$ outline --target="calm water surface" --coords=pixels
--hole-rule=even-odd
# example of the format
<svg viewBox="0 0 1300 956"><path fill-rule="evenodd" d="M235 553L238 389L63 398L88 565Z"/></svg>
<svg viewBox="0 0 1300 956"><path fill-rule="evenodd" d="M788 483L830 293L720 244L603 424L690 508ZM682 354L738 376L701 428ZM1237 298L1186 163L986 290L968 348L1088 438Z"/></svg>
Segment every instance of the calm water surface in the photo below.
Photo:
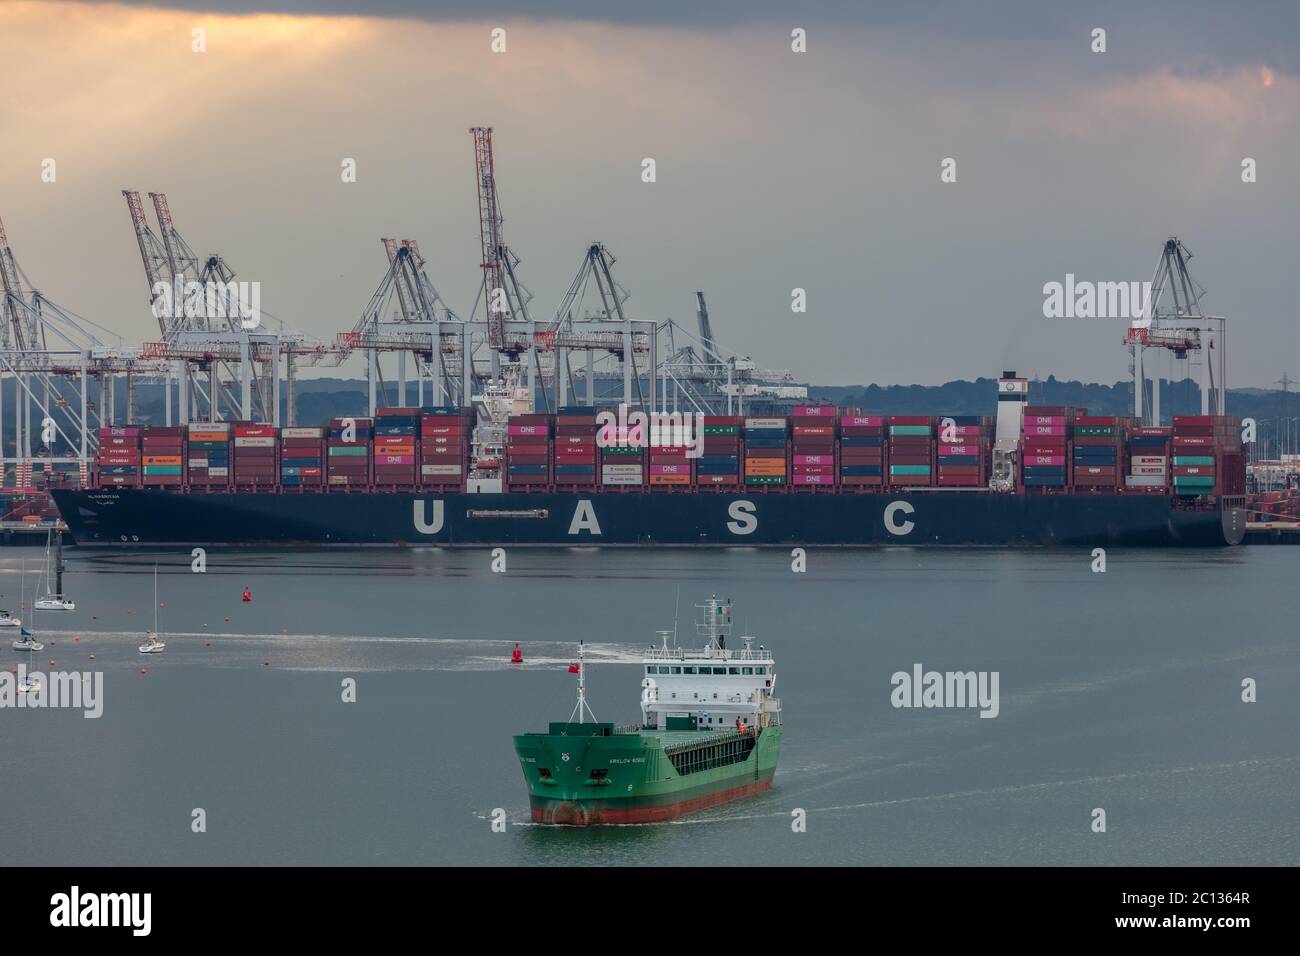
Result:
<svg viewBox="0 0 1300 956"><path fill-rule="evenodd" d="M487 552L210 552L207 574L191 573L189 553L68 554L67 592L79 603L75 613L39 613L40 668L103 670L104 716L89 721L76 711L0 710L0 839L7 864L116 864L1295 864L1300 861L1300 644L1294 606L1300 548L1261 547L1214 551L1111 551L1106 574L1092 574L1087 551L810 551L807 574L791 574L789 554L771 551L514 551L506 574L491 574ZM579 638L592 645L589 697L599 718L625 724L639 717L639 650L672 624L679 586L684 638L696 603L712 591L734 600L737 622L775 651L786 727L774 791L673 823L584 830L532 826L510 735L568 717L575 681L566 671ZM1000 716L981 720L974 711L893 709L890 676L918 662L927 669L999 671ZM10 548L0 553L0 606L17 610L25 554L29 599L40 551ZM166 654L143 659L135 648L151 620L154 563L158 562ZM0 662L7 671L24 659L4 638ZM791 832L791 809L807 810L807 833ZM1258 703L1241 702L1241 681L1258 681ZM341 702L343 678L357 679L357 703ZM191 833L191 810L206 810L207 833ZM1107 811L1107 833L1090 832L1095 807ZM523 668L506 663L516 639L528 656ZM511 824L494 834L488 819L499 806Z"/></svg>

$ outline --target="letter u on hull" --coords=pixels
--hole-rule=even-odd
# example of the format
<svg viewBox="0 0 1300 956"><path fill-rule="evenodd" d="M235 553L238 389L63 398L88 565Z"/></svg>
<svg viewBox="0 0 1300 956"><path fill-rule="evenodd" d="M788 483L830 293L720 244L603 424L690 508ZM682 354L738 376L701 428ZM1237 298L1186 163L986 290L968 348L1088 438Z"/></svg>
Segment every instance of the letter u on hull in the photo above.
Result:
<svg viewBox="0 0 1300 956"><path fill-rule="evenodd" d="M418 498L413 501L414 521L415 529L422 534L431 535L440 532L444 525L444 501L436 499L432 501L432 518L428 517L430 503Z"/></svg>

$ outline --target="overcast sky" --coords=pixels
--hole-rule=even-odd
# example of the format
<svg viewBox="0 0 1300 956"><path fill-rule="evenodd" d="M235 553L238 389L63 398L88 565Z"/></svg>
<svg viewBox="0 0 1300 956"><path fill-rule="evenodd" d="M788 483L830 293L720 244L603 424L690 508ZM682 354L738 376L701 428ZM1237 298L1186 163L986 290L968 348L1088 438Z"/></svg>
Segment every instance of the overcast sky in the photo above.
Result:
<svg viewBox="0 0 1300 956"><path fill-rule="evenodd" d="M613 249L633 317L694 322L694 290L704 289L721 344L816 383L936 383L1003 370L1111 382L1128 376L1122 320L1044 319L1042 285L1070 274L1097 281L1149 280L1165 237L1178 234L1195 254L1191 271L1208 290L1205 309L1230 317L1229 384L1263 386L1300 367L1300 317L1289 291L1300 262L1292 231L1300 216L1300 5L1289 3L911 3L645 2L231 2L219 3L11 3L0 5L0 56L7 84L0 108L0 212L21 267L48 296L137 342L158 336L121 189L167 192L179 229L199 253L219 251L245 279L260 281L266 309L323 339L353 324L386 269L380 236L418 238L435 283L455 310L469 312L480 274L470 125L493 125L505 229L540 317L552 314L592 239ZM790 312L792 288L807 289L807 313ZM1242 158L1257 160L1258 182L1242 183ZM940 182L940 161L955 158L957 182ZM341 182L342 159L357 160L358 182ZM790 51L793 28L807 30L807 53ZM507 52L490 52L494 27L506 28ZM656 159L657 183L641 182L643 158ZM1094 27L1106 29L1106 53L1090 52ZM195 27L206 30L206 53L190 51ZM57 161L55 183L40 181L44 159Z"/></svg>

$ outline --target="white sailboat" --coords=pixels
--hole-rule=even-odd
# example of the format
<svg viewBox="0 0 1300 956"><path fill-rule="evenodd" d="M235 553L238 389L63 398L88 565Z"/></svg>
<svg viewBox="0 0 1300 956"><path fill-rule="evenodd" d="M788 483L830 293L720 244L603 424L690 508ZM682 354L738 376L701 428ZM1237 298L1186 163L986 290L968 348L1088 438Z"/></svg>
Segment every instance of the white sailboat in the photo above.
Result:
<svg viewBox="0 0 1300 956"><path fill-rule="evenodd" d="M157 584L157 565L155 565L154 574L154 614L155 618L153 630L147 632L145 643L139 646L138 651L143 654L161 653L165 649L166 643L160 640L158 632L158 610L159 606Z"/></svg>
<svg viewBox="0 0 1300 956"><path fill-rule="evenodd" d="M13 616L11 612L6 609L0 609L0 627L21 627L21 621L18 617Z"/></svg>
<svg viewBox="0 0 1300 956"><path fill-rule="evenodd" d="M25 629L19 629L23 639L13 643L15 649L26 649L28 653L28 663L23 680L19 681L17 687L18 693L23 694L27 693L38 687L39 682L35 678L33 671L33 655L36 650L43 650L44 645L35 641L35 637ZM20 581L20 609L22 608L25 591L25 559L23 565L22 577ZM32 626L35 629L35 618L33 609Z"/></svg>
<svg viewBox="0 0 1300 956"><path fill-rule="evenodd" d="M51 528L47 541L45 560L45 569L47 586L45 598L36 599L34 603L34 610L57 610L70 611L75 610L75 603L64 596L62 585L62 576L64 569L62 557L62 542L61 535L58 541L58 548L55 565L56 588L52 594L49 590L49 566L52 540L55 532Z"/></svg>
<svg viewBox="0 0 1300 956"><path fill-rule="evenodd" d="M44 645L36 641L34 636L21 626L21 622L17 622L16 618L10 618L18 623L11 626L20 626L20 638L12 643L13 650L33 652L44 649ZM22 606L25 593L25 560L24 558L22 574L20 581L20 610ZM35 626L33 617L33 628Z"/></svg>

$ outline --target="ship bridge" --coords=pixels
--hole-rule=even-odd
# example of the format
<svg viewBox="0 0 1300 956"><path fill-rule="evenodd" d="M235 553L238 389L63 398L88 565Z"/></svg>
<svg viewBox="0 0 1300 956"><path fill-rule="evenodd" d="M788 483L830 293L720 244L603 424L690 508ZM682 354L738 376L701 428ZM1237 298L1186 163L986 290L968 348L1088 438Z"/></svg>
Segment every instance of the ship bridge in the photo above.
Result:
<svg viewBox="0 0 1300 956"><path fill-rule="evenodd" d="M754 646L754 637L740 636L740 647L728 647L732 628L730 603L711 596L700 608L703 620L697 626L705 646L694 648L669 646L669 632L661 632L661 646L649 648L642 658L642 726L648 729L712 731L761 728L780 723L780 701L775 695L775 664L771 653L761 645Z"/></svg>

